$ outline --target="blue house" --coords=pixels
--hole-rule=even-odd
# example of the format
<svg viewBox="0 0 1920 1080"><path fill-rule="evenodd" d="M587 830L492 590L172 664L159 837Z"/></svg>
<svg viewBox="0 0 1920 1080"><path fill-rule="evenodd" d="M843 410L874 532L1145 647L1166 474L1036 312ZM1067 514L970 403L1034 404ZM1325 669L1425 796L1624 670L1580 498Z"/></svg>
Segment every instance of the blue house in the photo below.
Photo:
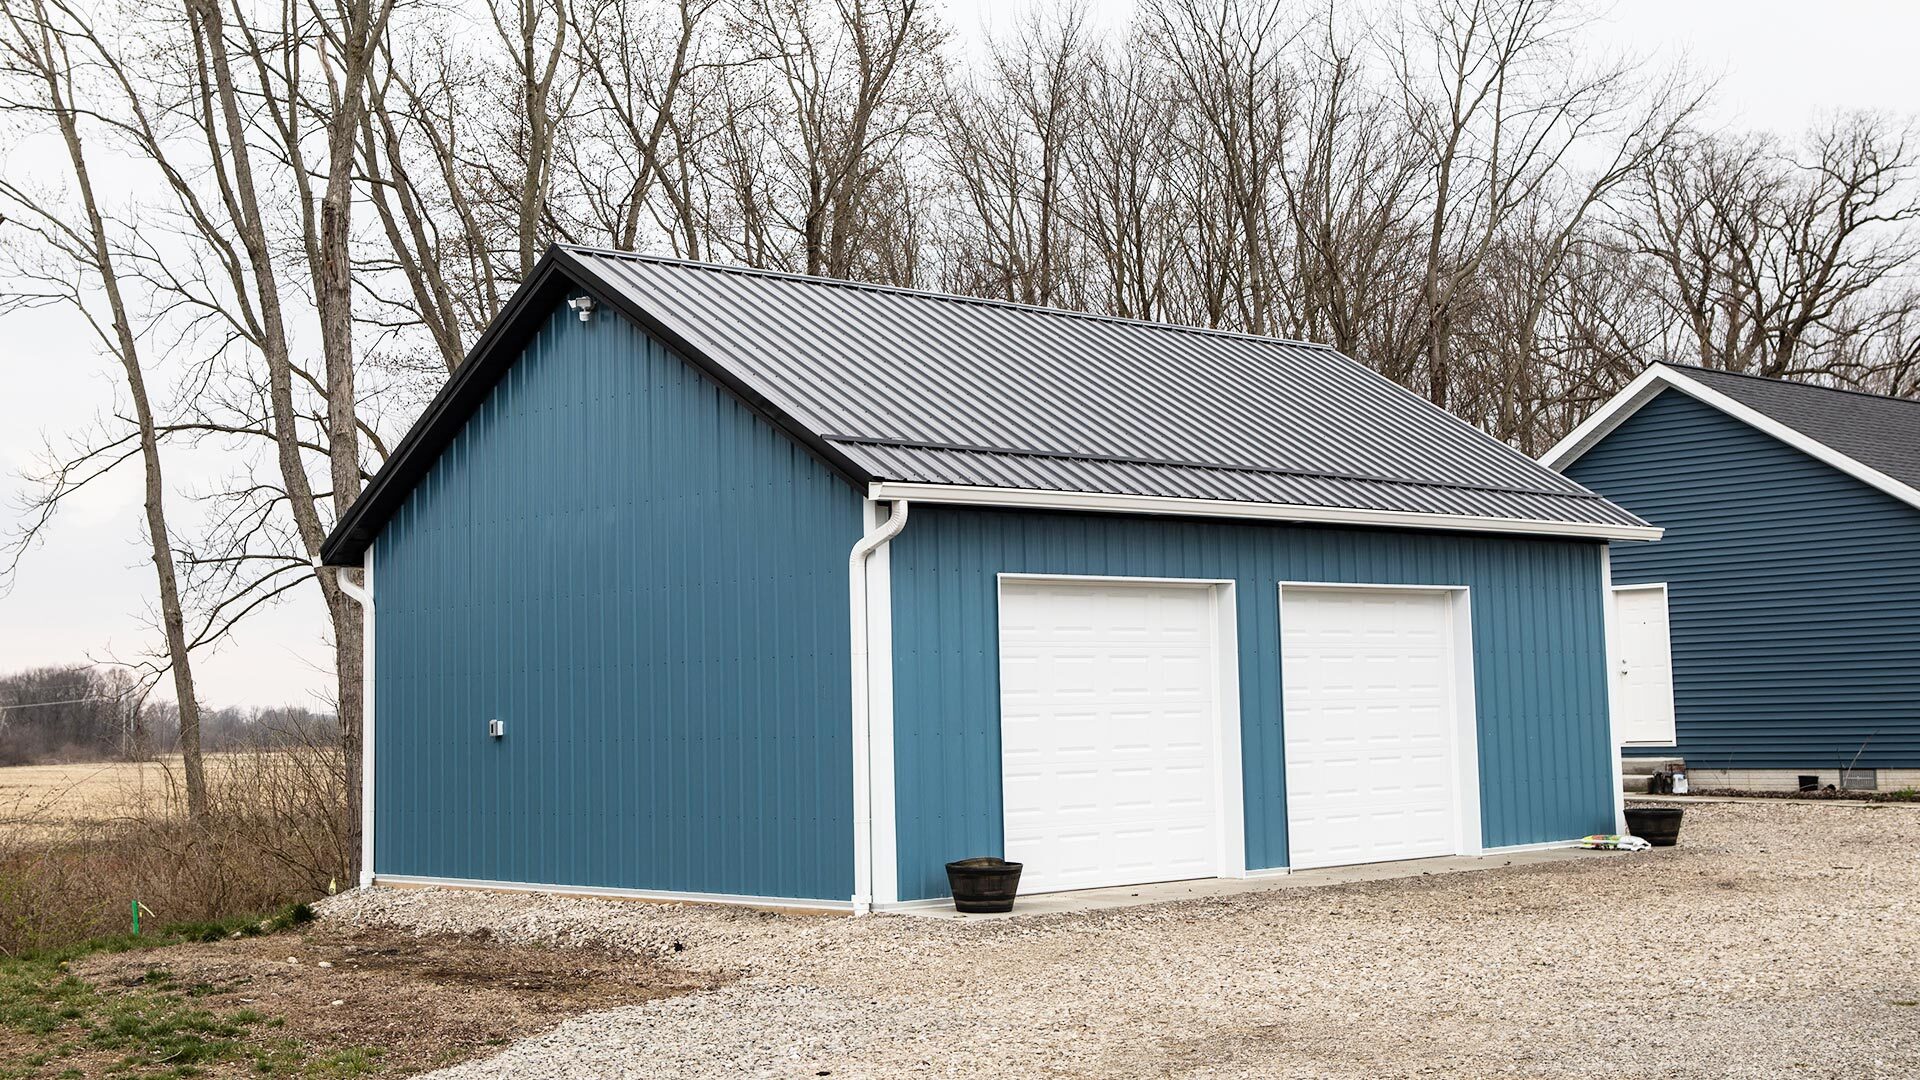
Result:
<svg viewBox="0 0 1920 1080"><path fill-rule="evenodd" d="M565 246L552 250L327 540L325 562L365 568L370 602L367 874L378 883L444 883L866 910L944 898L947 860L996 854L1025 862L1028 893L1552 845L1617 827L1618 781L1607 699L1607 542L1659 536L1656 528L1329 349L1307 344Z"/></svg>
<svg viewBox="0 0 1920 1080"><path fill-rule="evenodd" d="M1660 542L1616 545L1612 562L1620 634L1614 692L1625 755L1682 758L1696 787L1792 788L1811 783L1856 788L1920 787L1920 402L1699 368L1655 364L1553 449L1543 461L1667 530Z"/></svg>

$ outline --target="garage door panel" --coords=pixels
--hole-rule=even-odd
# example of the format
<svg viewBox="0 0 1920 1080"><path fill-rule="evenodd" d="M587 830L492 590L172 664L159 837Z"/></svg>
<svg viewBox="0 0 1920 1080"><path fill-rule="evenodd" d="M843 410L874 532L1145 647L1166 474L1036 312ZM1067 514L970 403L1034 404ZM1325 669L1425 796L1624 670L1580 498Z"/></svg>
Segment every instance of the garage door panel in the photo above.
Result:
<svg viewBox="0 0 1920 1080"><path fill-rule="evenodd" d="M1445 592L1289 587L1282 596L1282 678L1291 865L1300 868L1447 854L1458 850L1454 668L1451 596Z"/></svg>
<svg viewBox="0 0 1920 1080"><path fill-rule="evenodd" d="M1001 591L1004 796L1007 858L1026 863L1023 889L1041 891L1207 876L1217 871L1218 801L1216 751L1215 621L1210 591L1204 587L1008 582Z"/></svg>

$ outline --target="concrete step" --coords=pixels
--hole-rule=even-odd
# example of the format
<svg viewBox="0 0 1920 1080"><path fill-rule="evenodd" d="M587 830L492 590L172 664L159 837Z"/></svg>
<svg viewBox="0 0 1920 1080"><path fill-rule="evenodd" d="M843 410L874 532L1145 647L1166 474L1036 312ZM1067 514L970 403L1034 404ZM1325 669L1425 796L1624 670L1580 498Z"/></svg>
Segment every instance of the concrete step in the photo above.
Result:
<svg viewBox="0 0 1920 1080"><path fill-rule="evenodd" d="M1629 795L1649 793L1652 776L1656 773L1684 767L1684 759L1676 757L1633 757L1623 756L1621 760L1622 782L1622 792Z"/></svg>

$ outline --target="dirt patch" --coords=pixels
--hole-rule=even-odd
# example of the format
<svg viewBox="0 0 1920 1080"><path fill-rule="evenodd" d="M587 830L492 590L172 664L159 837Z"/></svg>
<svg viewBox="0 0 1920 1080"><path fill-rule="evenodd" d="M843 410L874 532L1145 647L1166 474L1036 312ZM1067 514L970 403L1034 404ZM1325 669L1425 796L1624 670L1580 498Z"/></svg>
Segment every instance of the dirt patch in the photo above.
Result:
<svg viewBox="0 0 1920 1080"><path fill-rule="evenodd" d="M179 946L161 950L89 957L72 963L70 973L107 994L177 993L214 1015L259 1014L247 1031L294 1043L309 1060L345 1053L365 1056L365 1065L350 1071L373 1075L400 1075L463 1060L545 1030L575 1014L719 987L726 976L672 968L650 958L589 948L543 948L500 944L486 935L416 937L377 930L348 931L319 927L304 933ZM255 1070L236 1060L230 1070L214 1065L209 1073L245 1075Z"/></svg>

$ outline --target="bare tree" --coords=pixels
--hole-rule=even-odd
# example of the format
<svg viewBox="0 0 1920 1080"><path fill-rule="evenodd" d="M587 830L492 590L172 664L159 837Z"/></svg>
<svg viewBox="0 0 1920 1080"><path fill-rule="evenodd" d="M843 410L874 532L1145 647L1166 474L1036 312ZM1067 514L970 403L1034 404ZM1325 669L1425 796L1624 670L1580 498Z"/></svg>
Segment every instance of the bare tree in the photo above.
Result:
<svg viewBox="0 0 1920 1080"><path fill-rule="evenodd" d="M1920 191L1914 190L1916 151L1911 130L1878 116L1849 114L1811 132L1801 148L1789 149L1767 137L1696 136L1669 149L1640 168L1635 199L1621 216L1621 229L1635 250L1665 268L1668 303L1685 336L1684 355L1703 365L1770 376L1869 379L1874 366L1899 363L1910 347L1917 298L1909 272L1920 256L1920 234L1911 226L1920 215Z"/></svg>
<svg viewBox="0 0 1920 1080"><path fill-rule="evenodd" d="M1225 324L1231 311L1232 323L1257 335L1271 332L1275 294L1274 265L1278 241L1272 194L1281 158L1282 134L1292 121L1293 94L1284 54L1297 32L1284 18L1291 6L1279 0L1152 0L1143 10L1154 43L1181 92L1183 110L1190 119L1187 152L1194 165L1191 210L1202 229L1219 220L1226 228L1210 236L1209 323Z"/></svg>
<svg viewBox="0 0 1920 1080"><path fill-rule="evenodd" d="M17 538L16 555L31 543L60 502L137 453L143 469L145 522L156 580L167 662L179 710L180 738L190 818L200 822L207 814L207 789L200 740L200 710L195 689L180 588L167 520L166 485L160 450L160 427L151 404L135 322L126 299L105 213L96 192L81 123L92 107L82 99L75 73L91 65L90 51L99 44L58 0L27 0L26 5L5 7L0 55L21 96L0 102L0 109L51 119L65 148L73 194L80 206L77 223L71 207L35 194L13 181L0 177L0 194L63 267L84 274L97 289L106 314L103 322L87 292L58 269L43 276L86 321L107 351L119 361L133 415L133 434L87 452L54 470L24 534Z"/></svg>
<svg viewBox="0 0 1920 1080"><path fill-rule="evenodd" d="M737 185L744 213L771 215L799 241L795 268L809 274L844 278L862 276L861 260L875 253L867 241L877 234L900 235L887 213L912 206L905 194L903 143L927 121L938 101L940 33L920 0L747 0L740 13L740 29L755 50L771 58L774 85L785 98L784 109L762 104L756 119L785 118L784 137L739 146L733 164L744 182ZM768 174L770 182L754 180L755 173Z"/></svg>
<svg viewBox="0 0 1920 1080"><path fill-rule="evenodd" d="M1631 66L1612 62L1595 65L1584 61L1576 36L1587 20L1586 11L1568 0L1439 0L1395 25L1389 53L1409 129L1421 146L1432 177L1424 208L1426 243L1421 300L1427 396L1446 406L1452 381L1455 330L1469 316L1460 306L1506 225L1559 177L1571 153L1595 132L1611 129L1629 103ZM1390 372L1403 380L1412 372Z"/></svg>
<svg viewBox="0 0 1920 1080"><path fill-rule="evenodd" d="M949 242L954 290L1043 305L1082 306L1078 288L1084 280L1070 245L1074 237L1064 208L1070 197L1069 146L1083 119L1088 46L1085 9L1071 6L1051 16L1035 14L1022 24L1013 40L992 42L987 77L955 84L941 115L943 167L956 180L968 213L956 215Z"/></svg>

